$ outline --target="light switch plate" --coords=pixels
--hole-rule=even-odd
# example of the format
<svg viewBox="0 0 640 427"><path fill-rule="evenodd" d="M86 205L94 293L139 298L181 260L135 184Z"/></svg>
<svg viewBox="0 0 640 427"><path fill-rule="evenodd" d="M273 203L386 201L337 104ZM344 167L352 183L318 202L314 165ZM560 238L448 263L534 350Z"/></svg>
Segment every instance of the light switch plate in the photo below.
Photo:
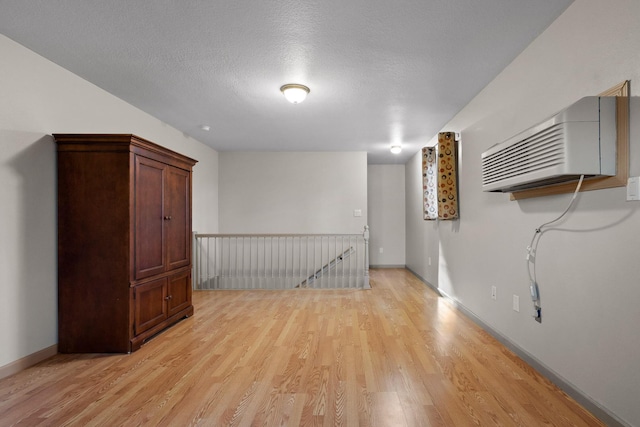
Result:
<svg viewBox="0 0 640 427"><path fill-rule="evenodd" d="M640 177L629 177L627 185L627 196L626 200L629 201L640 200Z"/></svg>
<svg viewBox="0 0 640 427"><path fill-rule="evenodd" d="M362 211L359 209L355 209L354 212L354 217L361 217L362 215Z"/></svg>

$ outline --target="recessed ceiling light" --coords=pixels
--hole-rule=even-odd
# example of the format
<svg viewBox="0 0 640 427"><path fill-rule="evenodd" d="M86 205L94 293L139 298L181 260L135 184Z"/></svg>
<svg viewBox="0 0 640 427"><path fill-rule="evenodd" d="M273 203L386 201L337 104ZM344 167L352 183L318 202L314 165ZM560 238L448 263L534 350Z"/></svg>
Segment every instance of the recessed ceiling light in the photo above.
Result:
<svg viewBox="0 0 640 427"><path fill-rule="evenodd" d="M402 148L400 144L393 144L390 148L391 153L395 154L399 154L402 150Z"/></svg>
<svg viewBox="0 0 640 427"><path fill-rule="evenodd" d="M202 129L200 130L206 131L210 131L211 127L210 129L210 126L206 125L202 125L200 128Z"/></svg>
<svg viewBox="0 0 640 427"><path fill-rule="evenodd" d="M303 102L310 91L309 87L299 84L284 84L280 89L280 90L288 101L294 104L297 104Z"/></svg>

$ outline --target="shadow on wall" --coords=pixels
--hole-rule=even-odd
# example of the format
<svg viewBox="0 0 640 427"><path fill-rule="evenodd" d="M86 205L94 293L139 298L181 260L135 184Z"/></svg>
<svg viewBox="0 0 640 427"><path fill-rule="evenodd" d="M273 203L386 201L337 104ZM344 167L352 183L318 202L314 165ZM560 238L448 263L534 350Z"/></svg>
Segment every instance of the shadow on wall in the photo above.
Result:
<svg viewBox="0 0 640 427"><path fill-rule="evenodd" d="M6 302L3 315L12 316L5 325L9 325L2 337L10 350L16 353L12 359L20 358L55 344L57 340L57 278L56 207L56 153L54 140L51 136L35 133L1 130L0 135L3 151L0 156L5 158L2 175L6 175L2 190L7 216L3 215L4 228L0 242L3 261L8 268L2 286L6 290L2 296L11 298Z"/></svg>

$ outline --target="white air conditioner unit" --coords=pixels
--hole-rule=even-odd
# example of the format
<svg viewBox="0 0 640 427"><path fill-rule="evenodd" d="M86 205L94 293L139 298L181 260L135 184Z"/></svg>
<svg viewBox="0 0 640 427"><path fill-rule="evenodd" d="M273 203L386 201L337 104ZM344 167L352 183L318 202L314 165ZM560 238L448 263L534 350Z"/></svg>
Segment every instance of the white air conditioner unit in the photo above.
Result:
<svg viewBox="0 0 640 427"><path fill-rule="evenodd" d="M585 178L596 176L614 176L616 172L616 117L615 97L600 97L595 96L583 98L549 119L503 142L493 146L482 154L482 179L483 191L492 192L513 192L577 180L583 174Z"/></svg>

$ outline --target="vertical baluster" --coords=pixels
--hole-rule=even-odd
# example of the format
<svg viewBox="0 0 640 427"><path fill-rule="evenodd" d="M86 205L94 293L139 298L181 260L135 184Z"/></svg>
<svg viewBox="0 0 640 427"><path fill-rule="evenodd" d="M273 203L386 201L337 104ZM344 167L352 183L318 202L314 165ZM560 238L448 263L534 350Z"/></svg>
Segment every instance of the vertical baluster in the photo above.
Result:
<svg viewBox="0 0 640 427"><path fill-rule="evenodd" d="M215 256L214 261L214 276L216 277L216 281L217 287L221 286L222 275L222 271L221 258L222 251L220 247L221 241L221 237L214 237L213 240L214 252Z"/></svg>
<svg viewBox="0 0 640 427"><path fill-rule="evenodd" d="M256 276L258 279L258 287L262 288L262 270L260 267L260 260L261 258L264 266L264 256L265 258L264 249L264 236L261 236L256 239ZM262 257L260 257L260 248L262 245Z"/></svg>
<svg viewBox="0 0 640 427"><path fill-rule="evenodd" d="M196 263L194 267L194 275L193 282L195 286L194 290L195 289L199 289L201 287L200 282L200 270L201 268L199 258L201 255L201 250L198 248L201 243L201 238L196 237L195 244L195 253L193 254L194 258L194 262Z"/></svg>
<svg viewBox="0 0 640 427"><path fill-rule="evenodd" d="M320 253L321 251L320 261L321 269L320 267L321 275L321 280L325 281L324 280L324 265L325 265L323 260L324 254L324 239L322 235L321 238L321 248Z"/></svg>
<svg viewBox="0 0 640 427"><path fill-rule="evenodd" d="M210 255L210 239L208 236L206 239L206 269L206 278L207 288L210 289L211 287L211 282L210 263L210 259L209 261Z"/></svg>
<svg viewBox="0 0 640 427"><path fill-rule="evenodd" d="M231 281L230 283L231 277L231 239L230 235L227 239L228 244L227 257L228 261L227 276L228 285L226 286L231 289Z"/></svg>
<svg viewBox="0 0 640 427"><path fill-rule="evenodd" d="M369 279L369 226L365 225L363 236L364 242L364 273L363 288L370 288Z"/></svg>
<svg viewBox="0 0 640 427"><path fill-rule="evenodd" d="M262 239L262 237L258 236L256 236L256 270L255 275L257 283L257 287L259 288L261 287L260 270L260 243Z"/></svg>
<svg viewBox="0 0 640 427"><path fill-rule="evenodd" d="M220 285L221 278L222 274L221 261L221 255L222 251L219 246L221 238L219 237L215 237L213 241L214 243L214 252L216 253L214 274L218 277L218 285Z"/></svg>
<svg viewBox="0 0 640 427"><path fill-rule="evenodd" d="M225 276L225 268L224 263L225 251L226 253L224 246L225 238L221 236L220 241L220 273L221 283L225 283L224 287L226 287Z"/></svg>
<svg viewBox="0 0 640 427"><path fill-rule="evenodd" d="M215 273L212 271L213 267L210 261L210 237L205 237L202 242L203 247L199 250L200 254L200 258L197 263L206 262L202 274L206 275L207 279L206 281L207 285L206 284L206 289L211 289L211 282L212 282L211 278ZM204 262L202 258L203 253L205 257ZM202 289L205 287L203 286L200 288ZM206 238L206 243L204 240Z"/></svg>
<svg viewBox="0 0 640 427"><path fill-rule="evenodd" d="M218 246L219 242L217 237L213 237L213 268L213 272L215 279L216 277L215 281L219 286L220 276L218 258ZM208 238L208 242L209 244L209 240Z"/></svg>
<svg viewBox="0 0 640 427"><path fill-rule="evenodd" d="M202 246L202 238L196 240L196 251L197 251L195 255L197 258L197 265L196 263L197 270L195 273L196 277L195 279L198 289L202 289L202 267L201 263L202 251L201 244Z"/></svg>
<svg viewBox="0 0 640 427"><path fill-rule="evenodd" d="M289 283L289 270L291 262L291 258L289 254L289 250L291 245L291 236L284 236L283 239L284 239L283 268L283 279L280 286L286 289Z"/></svg>
<svg viewBox="0 0 640 427"><path fill-rule="evenodd" d="M240 259L238 254L238 250L240 246L240 237L236 235L235 239L234 252L234 288L238 288L240 274L238 264Z"/></svg>
<svg viewBox="0 0 640 427"><path fill-rule="evenodd" d="M269 259L270 257L269 266L269 273L270 279L274 279L273 278L273 238L269 236ZM271 280L270 281L269 283L273 281Z"/></svg>
<svg viewBox="0 0 640 427"><path fill-rule="evenodd" d="M291 282L291 277L293 277L294 261L294 255L293 255L295 240L294 235L289 238L290 243L287 247L287 251L291 250L290 251L290 256L288 253L286 257L287 263L289 267L287 268L291 268L291 276L287 275L287 278L285 287L289 289ZM288 272L288 269L285 270Z"/></svg>
<svg viewBox="0 0 640 427"><path fill-rule="evenodd" d="M359 238L354 238L354 248L355 252L354 257L354 263L353 261L354 267L354 272L351 276L357 277L358 273L357 271L357 267L359 260L360 256L360 251Z"/></svg>
<svg viewBox="0 0 640 427"><path fill-rule="evenodd" d="M193 257L196 257L196 265L194 269L195 270L194 275L197 277L193 278L197 288L200 289L202 288L202 281L201 272L202 268L201 263L202 249L201 247L203 238L196 238L196 252Z"/></svg>
<svg viewBox="0 0 640 427"><path fill-rule="evenodd" d="M210 265L211 272L210 274L213 278L213 283L215 286L217 279L216 269L217 265L215 257L216 256L212 256L212 252L215 255L216 243L215 237L207 237L206 247L207 259L207 264ZM212 289L211 280L208 289ZM213 249L211 249L212 243L213 245Z"/></svg>
<svg viewBox="0 0 640 427"><path fill-rule="evenodd" d="M349 271L348 275L349 279L349 287L351 287L351 263L355 254L356 253L352 253L351 249L353 246L352 239L353 239L350 235L349 237L349 242L347 250L349 251Z"/></svg>
<svg viewBox="0 0 640 427"><path fill-rule="evenodd" d="M338 259L342 256L343 251L342 250L339 254L338 248L338 244L339 236L335 234L334 238L335 244L334 242L335 250L335 269L334 276L335 278L334 283L334 287L339 287L338 281L339 282L338 276L339 262L342 262Z"/></svg>
<svg viewBox="0 0 640 427"><path fill-rule="evenodd" d="M302 276L302 236L299 236L298 241L299 245L298 246L298 275L298 279L295 281L299 281Z"/></svg>
<svg viewBox="0 0 640 427"><path fill-rule="evenodd" d="M343 288L345 287L344 276L345 278L344 272L346 259L345 261L345 254L344 241L345 237L343 234L340 238L341 242L340 248L341 254L341 266L340 283L340 287Z"/></svg>
<svg viewBox="0 0 640 427"><path fill-rule="evenodd" d="M347 239L345 252L346 251L348 253L349 261L350 263L351 259L350 240L350 235L345 238ZM346 263L345 262L343 269L343 276L347 278L346 283L346 287L350 287L349 284L348 273L347 268L348 268Z"/></svg>
<svg viewBox="0 0 640 427"><path fill-rule="evenodd" d="M331 236L327 236L327 256L325 264L327 267L326 271L327 273L327 279L326 286L324 287L330 288L331 286L331 255L330 251L331 249Z"/></svg>
<svg viewBox="0 0 640 427"><path fill-rule="evenodd" d="M233 282L233 288L236 289L238 284L238 257L239 237L235 235L234 240L234 261Z"/></svg>
<svg viewBox="0 0 640 427"><path fill-rule="evenodd" d="M234 247L233 256L233 267L231 267L230 274L232 281L231 280L233 290L236 286L237 274L237 254L238 240L237 236L236 236L232 238L233 240L233 249Z"/></svg>
<svg viewBox="0 0 640 427"><path fill-rule="evenodd" d="M331 289L331 266L332 258L333 260L330 250L331 252L331 244L332 236L327 236L327 287Z"/></svg>
<svg viewBox="0 0 640 427"><path fill-rule="evenodd" d="M223 259L222 270L222 275L225 279L225 288L228 288L228 278L230 275L230 237L223 237L222 244L222 251L223 251L222 255ZM227 268L225 271L224 264L224 259L225 255L227 259ZM224 244L225 241L227 241L227 248L225 251Z"/></svg>
<svg viewBox="0 0 640 427"><path fill-rule="evenodd" d="M317 275L316 280L317 278L317 286L315 287L320 287L323 273L323 236L319 236L318 238L319 248L318 247L319 253L319 258L317 262L318 262L320 267L316 268Z"/></svg>

